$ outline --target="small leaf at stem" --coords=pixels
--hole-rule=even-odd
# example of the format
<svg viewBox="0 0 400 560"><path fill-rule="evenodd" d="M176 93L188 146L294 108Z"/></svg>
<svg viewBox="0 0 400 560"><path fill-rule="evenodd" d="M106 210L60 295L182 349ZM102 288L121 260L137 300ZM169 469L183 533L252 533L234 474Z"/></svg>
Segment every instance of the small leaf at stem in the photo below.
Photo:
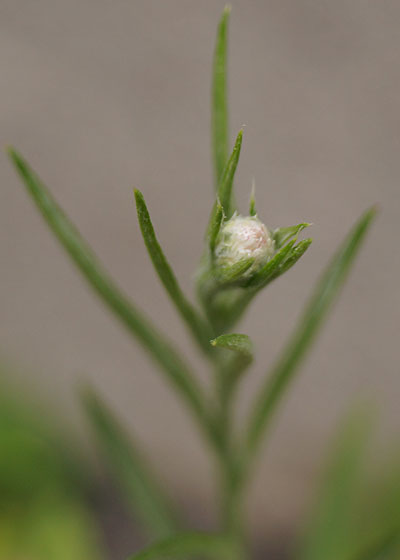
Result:
<svg viewBox="0 0 400 560"><path fill-rule="evenodd" d="M9 148L9 154L14 165L29 192L48 225L65 249L71 258L93 289L125 326L131 334L135 336L161 368L168 380L183 399L194 414L201 427L213 442L214 437L210 424L206 401L202 390L192 373L182 358L169 341L133 304L121 291L101 266L97 258L74 226L67 217L44 185L22 157L14 149Z"/></svg>
<svg viewBox="0 0 400 560"><path fill-rule="evenodd" d="M307 223L302 223L297 225L287 227L279 228L273 231L272 235L275 242L275 247L277 251L283 246L291 239L298 236L299 233L306 228L313 224Z"/></svg>
<svg viewBox="0 0 400 560"><path fill-rule="evenodd" d="M229 560L232 558L235 549L231 539L227 536L222 535L202 533L189 532L176 535L148 546L140 552L130 557L128 560L157 560L168 559L172 556L186 560L189 556L196 555L205 556L214 560L217 558Z"/></svg>
<svg viewBox="0 0 400 560"><path fill-rule="evenodd" d="M211 341L211 346L218 347L228 349L240 355L247 360L251 362L253 358L253 346L251 340L248 335L235 333L222 335L212 340Z"/></svg>
<svg viewBox="0 0 400 560"><path fill-rule="evenodd" d="M142 193L137 188L134 192L136 204L138 219L144 241L155 269L161 281L175 306L192 333L195 340L205 352L209 353L209 346L208 342L212 329L184 295L180 287L173 271L166 258L156 237L149 213Z"/></svg>
<svg viewBox="0 0 400 560"><path fill-rule="evenodd" d="M286 392L290 382L319 330L352 265L375 215L375 209L373 208L365 212L348 235L322 276L292 336L283 351L280 358L256 398L250 418L246 444L248 454L252 457L261 444L262 438L279 403Z"/></svg>
<svg viewBox="0 0 400 560"><path fill-rule="evenodd" d="M222 376L222 391L226 394L222 397L225 399L233 392L239 378L244 371L250 365L253 360L253 345L251 340L247 335L235 333L222 335L210 341L212 346L229 350L231 353L230 358L226 360L221 370Z"/></svg>
<svg viewBox="0 0 400 560"><path fill-rule="evenodd" d="M106 406L90 388L86 388L81 394L83 405L94 430L102 454L126 502L140 519L150 535L156 538L162 538L175 533L178 529L177 519L168 500L138 447L128 436Z"/></svg>
<svg viewBox="0 0 400 560"><path fill-rule="evenodd" d="M218 28L214 55L213 70L212 93L212 141L214 172L215 187L218 188L228 157L229 133L227 91L227 45L228 21L231 8L227 5L223 12Z"/></svg>

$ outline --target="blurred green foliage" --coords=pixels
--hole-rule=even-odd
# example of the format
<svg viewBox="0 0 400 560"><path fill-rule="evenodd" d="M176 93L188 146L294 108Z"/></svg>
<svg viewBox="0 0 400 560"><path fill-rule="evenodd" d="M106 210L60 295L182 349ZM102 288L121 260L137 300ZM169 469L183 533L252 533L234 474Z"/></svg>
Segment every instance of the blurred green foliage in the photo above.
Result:
<svg viewBox="0 0 400 560"><path fill-rule="evenodd" d="M4 370L0 372L0 559L5 560L98 560L104 557L95 520L88 506L88 477L85 462L65 431L58 424L58 420L42 405L29 400L26 395L17 392L7 384Z"/></svg>

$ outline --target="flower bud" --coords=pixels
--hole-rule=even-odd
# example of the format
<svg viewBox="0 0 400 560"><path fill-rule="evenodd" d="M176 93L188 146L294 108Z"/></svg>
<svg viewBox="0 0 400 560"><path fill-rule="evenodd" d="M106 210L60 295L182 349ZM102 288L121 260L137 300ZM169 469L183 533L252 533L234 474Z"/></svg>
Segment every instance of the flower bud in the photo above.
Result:
<svg viewBox="0 0 400 560"><path fill-rule="evenodd" d="M249 276L261 268L274 253L274 242L266 226L255 216L244 217L239 215L235 215L223 225L218 235L215 250L215 264L219 267L230 267L238 263L244 259L254 259L252 266L246 271L245 276Z"/></svg>

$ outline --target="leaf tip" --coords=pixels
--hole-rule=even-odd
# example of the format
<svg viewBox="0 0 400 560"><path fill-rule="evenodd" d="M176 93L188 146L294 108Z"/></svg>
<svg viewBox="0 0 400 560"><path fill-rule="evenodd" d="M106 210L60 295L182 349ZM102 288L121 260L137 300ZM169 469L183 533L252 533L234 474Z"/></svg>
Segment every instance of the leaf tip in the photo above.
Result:
<svg viewBox="0 0 400 560"><path fill-rule="evenodd" d="M368 218L370 220L374 219L379 212L380 211L380 207L379 203L374 203L365 213L365 214Z"/></svg>
<svg viewBox="0 0 400 560"><path fill-rule="evenodd" d="M22 159L18 152L16 150L12 145L6 145L4 149L6 153L10 158L13 162L14 164L18 164L21 160Z"/></svg>
<svg viewBox="0 0 400 560"><path fill-rule="evenodd" d="M227 19L229 16L232 10L232 5L228 3L224 6L223 15L223 19Z"/></svg>

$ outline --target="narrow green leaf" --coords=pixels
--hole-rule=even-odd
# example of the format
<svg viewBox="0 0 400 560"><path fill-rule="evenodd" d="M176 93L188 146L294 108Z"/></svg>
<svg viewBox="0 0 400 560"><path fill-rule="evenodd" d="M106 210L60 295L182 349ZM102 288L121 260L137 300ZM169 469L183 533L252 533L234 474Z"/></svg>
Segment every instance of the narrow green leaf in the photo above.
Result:
<svg viewBox="0 0 400 560"><path fill-rule="evenodd" d="M130 301L120 290L109 276L104 271L94 254L53 198L47 189L25 161L14 149L10 148L9 154L28 191L51 229L94 290L126 327L141 343L165 373L167 378L194 413L202 428L206 430L207 434L211 436L206 403L202 391L185 362L171 344Z"/></svg>
<svg viewBox="0 0 400 560"><path fill-rule="evenodd" d="M218 188L228 157L228 135L229 131L227 97L227 45L228 21L231 8L227 5L223 12L218 28L214 55L213 68L212 99L212 140L215 186Z"/></svg>
<svg viewBox="0 0 400 560"><path fill-rule="evenodd" d="M232 189L234 176L240 155L243 133L242 129L238 135L231 155L224 169L222 177L218 188L216 201L213 206L207 231L211 252L213 252L219 231L224 219L228 219L232 216L234 207Z"/></svg>
<svg viewBox="0 0 400 560"><path fill-rule="evenodd" d="M349 271L361 245L367 231L375 215L375 209L373 208L365 212L353 228L336 254L320 280L292 336L283 351L275 367L257 397L251 414L246 443L249 455L254 455L261 442L262 438L279 403L286 391L295 373L316 335Z"/></svg>
<svg viewBox="0 0 400 560"><path fill-rule="evenodd" d="M149 466L138 449L138 444L133 442L105 405L91 389L85 389L82 393L82 401L86 412L91 423L103 456L123 497L132 510L138 517L151 536L158 538L163 538L175 533L178 529L177 519L169 502Z"/></svg>
<svg viewBox="0 0 400 560"><path fill-rule="evenodd" d="M217 558L231 560L234 549L231 541L227 536L193 532L191 533L184 533L174 536L151 545L140 552L130 557L129 560L160 560L168 558L172 555L176 558L181 558L185 560L191 555L204 555L214 560Z"/></svg>
<svg viewBox="0 0 400 560"><path fill-rule="evenodd" d="M232 190L234 177L238 163L240 154L243 136L243 130L239 130L232 153L223 171L223 174L218 189L218 197L223 208L226 218L229 219L232 215L235 209L232 200Z"/></svg>
<svg viewBox="0 0 400 560"><path fill-rule="evenodd" d="M302 223L297 225L287 227L279 228L273 231L272 235L275 242L275 249L278 250L284 245L291 239L298 236L298 234L306 228L313 224L307 223Z"/></svg>
<svg viewBox="0 0 400 560"><path fill-rule="evenodd" d="M212 334L212 329L187 299L183 293L171 268L158 242L144 198L142 194L138 189L134 191L139 224L144 240L155 269L168 294L192 333L194 338L203 350L209 353L209 339Z"/></svg>
<svg viewBox="0 0 400 560"><path fill-rule="evenodd" d="M366 452L370 439L372 426L370 410L364 408L353 411L342 426L334 444L314 509L312 513L299 555L300 560L329 560L348 559L358 537L354 530L354 520L357 519L356 511L362 488L362 481L365 475L363 468Z"/></svg>

